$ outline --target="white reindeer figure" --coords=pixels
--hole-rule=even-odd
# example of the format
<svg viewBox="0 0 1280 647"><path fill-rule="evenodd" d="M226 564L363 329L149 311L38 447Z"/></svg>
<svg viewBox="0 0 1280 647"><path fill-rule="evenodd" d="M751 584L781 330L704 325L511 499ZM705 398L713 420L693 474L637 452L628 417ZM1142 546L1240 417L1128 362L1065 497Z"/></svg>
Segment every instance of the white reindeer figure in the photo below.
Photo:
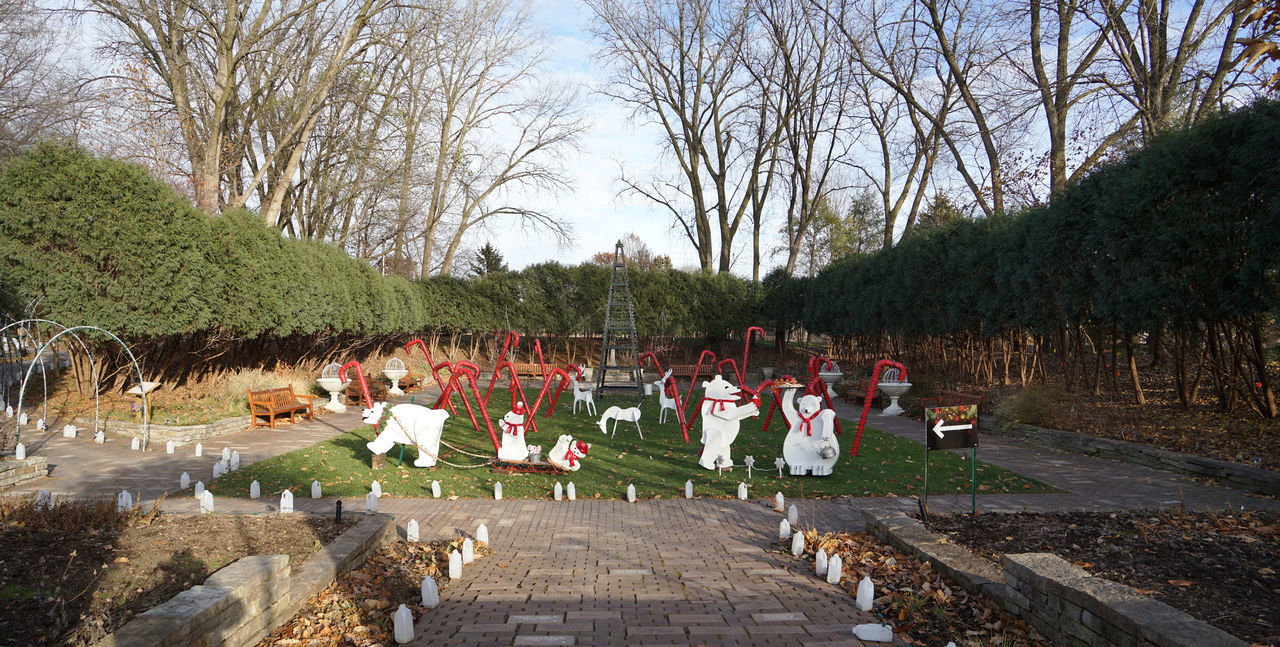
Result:
<svg viewBox="0 0 1280 647"><path fill-rule="evenodd" d="M614 421L612 430L611 439L616 433L616 427L619 420L629 421L635 423L641 439L643 440L643 434L638 421L641 416L641 411L638 407L634 407L625 409L615 406L611 406L605 412L598 423L602 433L610 433L606 426L606 421L611 419Z"/></svg>
<svg viewBox="0 0 1280 647"><path fill-rule="evenodd" d="M674 397L668 397L664 386L673 373L673 369L669 369L654 385L659 395L660 408L659 421L660 425L664 423L668 410L676 411L676 401Z"/></svg>
<svg viewBox="0 0 1280 647"><path fill-rule="evenodd" d="M593 396L593 387L589 387L580 390L578 381L575 377L570 377L570 381L573 388L574 399L573 412L575 416L578 409L579 403L585 403L586 410L593 416L597 414Z"/></svg>

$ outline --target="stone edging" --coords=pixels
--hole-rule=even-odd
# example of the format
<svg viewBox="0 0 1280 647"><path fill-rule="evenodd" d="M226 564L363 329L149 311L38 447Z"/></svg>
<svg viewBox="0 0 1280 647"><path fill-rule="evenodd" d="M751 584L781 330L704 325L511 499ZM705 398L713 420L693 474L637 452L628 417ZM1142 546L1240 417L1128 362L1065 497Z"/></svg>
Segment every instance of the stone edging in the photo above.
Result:
<svg viewBox="0 0 1280 647"><path fill-rule="evenodd" d="M305 561L295 574L289 567L287 555L247 556L216 572L204 582L141 614L98 642L94 647L121 647L137 645L204 645L210 647L252 645L299 611L311 597L330 584L338 573L357 567L373 552L395 535L394 517L384 514L370 514Z"/></svg>
<svg viewBox="0 0 1280 647"><path fill-rule="evenodd" d="M151 445L162 444L172 440L177 447L241 431L251 426L251 419L248 415L221 419L210 423L191 425L165 425L152 422L147 426ZM135 421L103 418L99 418L99 429L127 436L142 437L142 423ZM92 430L94 423L92 418L76 418L71 422L83 430Z"/></svg>
<svg viewBox="0 0 1280 647"><path fill-rule="evenodd" d="M1033 626L1052 641L1062 644L1113 645L1153 645L1161 647L1248 646L1245 642L1164 603L1138 594L1128 586L1097 577L1050 553L1029 553L1004 556L1002 570L974 556L968 550L947 542L945 537L929 531L919 522L899 513L886 513L863 510L868 533L894 547L929 563L968 590L985 596Z"/></svg>
<svg viewBox="0 0 1280 647"><path fill-rule="evenodd" d="M1166 450L1131 442L1097 437L1081 433L1056 430L992 419L982 421L982 432L1021 439L1055 449L1124 461L1171 472L1214 478L1231 487L1273 495L1280 494L1280 473L1237 463Z"/></svg>
<svg viewBox="0 0 1280 647"><path fill-rule="evenodd" d="M0 461L0 489L6 489L47 476L48 472L47 458L43 456L30 456L25 459L19 460L15 458L10 458Z"/></svg>

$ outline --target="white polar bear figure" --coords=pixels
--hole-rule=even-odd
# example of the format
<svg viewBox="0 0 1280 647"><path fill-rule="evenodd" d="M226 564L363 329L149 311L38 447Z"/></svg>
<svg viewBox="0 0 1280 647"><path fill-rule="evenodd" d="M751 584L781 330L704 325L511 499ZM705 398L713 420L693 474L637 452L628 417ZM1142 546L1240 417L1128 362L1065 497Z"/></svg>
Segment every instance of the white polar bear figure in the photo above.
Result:
<svg viewBox="0 0 1280 647"><path fill-rule="evenodd" d="M566 434L560 436L556 444L546 456L548 462L562 469L570 471L578 471L581 466L581 459L585 457L590 447L588 443L581 441L574 441L571 435Z"/></svg>
<svg viewBox="0 0 1280 647"><path fill-rule="evenodd" d="M702 442L705 444L698 464L712 471L717 468L716 462L717 458L721 459L720 467L730 467L734 464L731 457L731 445L739 433L740 421L745 418L759 416L758 402L742 405L737 404L741 391L717 374L714 379L702 383L705 393L700 409L702 424Z"/></svg>
<svg viewBox="0 0 1280 647"><path fill-rule="evenodd" d="M800 397L798 412L794 405L795 389L788 389L783 396L782 408L789 425L789 431L785 438L783 446L783 456L790 469L791 475L829 476L839 457L839 442L835 434L835 412L829 409L822 409L822 399L812 394Z"/></svg>
<svg viewBox="0 0 1280 647"><path fill-rule="evenodd" d="M522 404L517 402L512 410L506 413L500 421L500 425L503 431L501 439L501 445L498 451L498 459L506 461L525 461L530 453L526 443L525 416L526 412Z"/></svg>
<svg viewBox="0 0 1280 647"><path fill-rule="evenodd" d="M385 454L396 444L412 445L418 448L419 456L414 462L415 467L431 467L436 466L443 426L449 415L447 411L409 404L398 404L387 410L387 402L378 402L370 409L363 409L362 422L376 425L377 437L366 445L375 454Z"/></svg>

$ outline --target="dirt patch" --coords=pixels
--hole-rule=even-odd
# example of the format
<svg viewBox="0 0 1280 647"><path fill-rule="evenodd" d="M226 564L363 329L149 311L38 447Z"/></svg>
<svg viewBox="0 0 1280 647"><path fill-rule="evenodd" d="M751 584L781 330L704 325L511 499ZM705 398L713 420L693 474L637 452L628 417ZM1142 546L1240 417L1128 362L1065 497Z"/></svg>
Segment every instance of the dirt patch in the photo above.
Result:
<svg viewBox="0 0 1280 647"><path fill-rule="evenodd" d="M428 610L421 606L421 584L426 577L434 578L442 591L447 585L448 554L453 551L460 551L463 538L425 543L399 541L383 546L358 569L340 574L335 582L311 599L301 611L259 643L259 647L326 647L332 645L367 647L391 644L393 640L393 615L402 603L408 606L417 620ZM492 553L486 544L478 543L475 547L476 557Z"/></svg>
<svg viewBox="0 0 1280 647"><path fill-rule="evenodd" d="M1122 583L1245 640L1265 645L1280 645L1280 559L1280 510L1228 514L1162 512L1015 514L989 514L976 516L931 516L928 528L994 562L1004 553L1052 552L1098 576Z"/></svg>
<svg viewBox="0 0 1280 647"><path fill-rule="evenodd" d="M337 528L331 519L318 517L255 517L220 515L167 515L115 512L113 502L63 502L47 513L30 509L15 512L7 501L0 511L0 544L6 548L0 554L0 645L86 645L96 641L140 613L203 581L214 572L245 555L288 554L294 567L353 523Z"/></svg>
<svg viewBox="0 0 1280 647"><path fill-rule="evenodd" d="M822 549L829 555L839 554L844 562L842 587L854 598L861 578L870 577L875 587L875 599L871 612L893 627L897 636L910 645L944 645L952 641L963 647L998 645L1005 647L1048 647L1053 645L1026 623L1003 611L987 598L971 594L927 563L895 550L866 533L831 533L819 535L812 530L805 532L805 557L811 568L818 550ZM789 554L790 541L784 541L781 551Z"/></svg>

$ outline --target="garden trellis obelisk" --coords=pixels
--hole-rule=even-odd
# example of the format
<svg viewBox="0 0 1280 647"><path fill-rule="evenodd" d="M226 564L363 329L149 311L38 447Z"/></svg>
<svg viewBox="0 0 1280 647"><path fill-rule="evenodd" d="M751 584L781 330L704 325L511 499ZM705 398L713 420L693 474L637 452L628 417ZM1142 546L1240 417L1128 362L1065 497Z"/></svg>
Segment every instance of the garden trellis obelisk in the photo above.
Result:
<svg viewBox="0 0 1280 647"><path fill-rule="evenodd" d="M605 313L601 359L596 377L597 392L603 393L606 389L618 391L634 391L643 398L643 386L640 367L637 362L638 354L634 307L631 297L623 242L616 243L609 293Z"/></svg>

